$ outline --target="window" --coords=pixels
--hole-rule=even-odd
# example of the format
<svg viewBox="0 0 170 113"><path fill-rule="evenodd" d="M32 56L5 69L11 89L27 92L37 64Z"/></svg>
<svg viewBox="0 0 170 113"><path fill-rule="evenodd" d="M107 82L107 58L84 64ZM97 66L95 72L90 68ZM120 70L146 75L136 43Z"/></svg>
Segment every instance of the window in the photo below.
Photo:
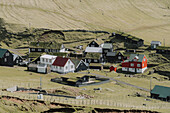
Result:
<svg viewBox="0 0 170 113"><path fill-rule="evenodd" d="M67 71L67 66L65 68Z"/></svg>
<svg viewBox="0 0 170 113"><path fill-rule="evenodd" d="M35 49L30 49L33 51L35 51Z"/></svg>
<svg viewBox="0 0 170 113"><path fill-rule="evenodd" d="M94 60L94 62L98 62L98 60Z"/></svg>
<svg viewBox="0 0 170 113"><path fill-rule="evenodd" d="M62 68L63 67L60 67L60 71Z"/></svg>
<svg viewBox="0 0 170 113"><path fill-rule="evenodd" d="M119 56L118 59L121 60L121 56Z"/></svg>
<svg viewBox="0 0 170 113"><path fill-rule="evenodd" d="M45 62L45 60L46 59L42 58L42 62Z"/></svg>
<svg viewBox="0 0 170 113"><path fill-rule="evenodd" d="M53 60L49 59L49 63L52 63L52 61Z"/></svg>
<svg viewBox="0 0 170 113"><path fill-rule="evenodd" d="M6 53L6 56L9 56L9 53Z"/></svg>
<svg viewBox="0 0 170 113"><path fill-rule="evenodd" d="M144 60L145 61L146 61L145 57Z"/></svg>
<svg viewBox="0 0 170 113"><path fill-rule="evenodd" d="M141 64L137 64L137 67L141 67Z"/></svg>
<svg viewBox="0 0 170 113"><path fill-rule="evenodd" d="M41 51L41 49L38 49L38 51Z"/></svg>
<svg viewBox="0 0 170 113"><path fill-rule="evenodd" d="M144 63L143 66L144 68Z"/></svg>
<svg viewBox="0 0 170 113"><path fill-rule="evenodd" d="M46 62L48 62L48 59L46 59Z"/></svg>
<svg viewBox="0 0 170 113"><path fill-rule="evenodd" d="M73 69L73 65L71 65L71 69Z"/></svg>
<svg viewBox="0 0 170 113"><path fill-rule="evenodd" d="M131 63L131 67L134 67L134 65L135 64Z"/></svg>
<svg viewBox="0 0 170 113"><path fill-rule="evenodd" d="M5 57L4 62L7 62L7 58L6 59Z"/></svg>
<svg viewBox="0 0 170 113"><path fill-rule="evenodd" d="M68 61L68 64L70 64L70 61Z"/></svg>

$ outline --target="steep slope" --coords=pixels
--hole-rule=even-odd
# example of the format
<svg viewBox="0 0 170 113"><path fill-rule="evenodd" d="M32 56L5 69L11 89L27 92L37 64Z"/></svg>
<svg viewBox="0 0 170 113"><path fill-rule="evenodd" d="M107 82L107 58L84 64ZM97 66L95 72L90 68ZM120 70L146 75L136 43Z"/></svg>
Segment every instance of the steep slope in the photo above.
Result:
<svg viewBox="0 0 170 113"><path fill-rule="evenodd" d="M24 25L28 27L57 29L59 30L68 29L78 29L101 30L107 30L105 31L119 30L130 33L134 35L144 39L148 42L152 40L158 40L162 41L165 37L166 41L166 45L170 45L170 4L170 0L110 0L14 0L0 0L0 17L4 18L6 22ZM16 26L15 29L16 31Z"/></svg>

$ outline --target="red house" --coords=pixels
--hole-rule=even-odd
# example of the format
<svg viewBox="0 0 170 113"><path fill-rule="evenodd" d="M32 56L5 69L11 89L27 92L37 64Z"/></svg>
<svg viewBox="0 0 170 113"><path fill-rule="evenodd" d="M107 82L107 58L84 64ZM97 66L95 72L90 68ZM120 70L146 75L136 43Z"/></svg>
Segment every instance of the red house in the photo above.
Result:
<svg viewBox="0 0 170 113"><path fill-rule="evenodd" d="M147 59L145 55L141 54L131 54L129 60L124 60L126 61L122 62L122 71L126 71L138 73L143 73L147 68Z"/></svg>
<svg viewBox="0 0 170 113"><path fill-rule="evenodd" d="M117 71L117 67L115 66L111 66L110 68L110 72L115 71L116 72Z"/></svg>

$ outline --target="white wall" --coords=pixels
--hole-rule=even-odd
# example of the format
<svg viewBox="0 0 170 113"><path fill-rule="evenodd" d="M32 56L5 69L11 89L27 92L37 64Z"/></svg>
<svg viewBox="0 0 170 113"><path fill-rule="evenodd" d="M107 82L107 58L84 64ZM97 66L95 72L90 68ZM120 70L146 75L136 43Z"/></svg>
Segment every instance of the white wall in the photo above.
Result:
<svg viewBox="0 0 170 113"><path fill-rule="evenodd" d="M40 73L46 73L46 68L38 68L37 72L38 71Z"/></svg>
<svg viewBox="0 0 170 113"><path fill-rule="evenodd" d="M75 70L75 66L73 62L69 59L65 65L64 67L57 66L56 68L56 66L52 66L52 69L51 67L52 71L56 71L55 72L63 73L74 72ZM73 65L73 68L71 68L71 65ZM70 64L68 63L70 60ZM67 68L66 69L66 67L67 67Z"/></svg>
<svg viewBox="0 0 170 113"><path fill-rule="evenodd" d="M56 58L56 57L51 59L51 62L49 62L50 60L50 58L46 58L40 57L40 63L43 64L47 64L52 65ZM44 58L44 62L43 60ZM47 61L46 62L46 60L47 60Z"/></svg>

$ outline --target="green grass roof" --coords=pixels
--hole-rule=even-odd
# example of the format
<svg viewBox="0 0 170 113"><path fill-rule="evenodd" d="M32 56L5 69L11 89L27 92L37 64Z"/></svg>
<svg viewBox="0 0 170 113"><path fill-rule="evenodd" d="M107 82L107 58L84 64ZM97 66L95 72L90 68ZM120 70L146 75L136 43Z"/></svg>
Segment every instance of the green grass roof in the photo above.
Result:
<svg viewBox="0 0 170 113"><path fill-rule="evenodd" d="M163 46L159 46L155 49L167 50L170 50L170 47Z"/></svg>
<svg viewBox="0 0 170 113"><path fill-rule="evenodd" d="M44 48L49 49L47 48L52 49L60 49L62 44L61 43L53 42L31 42L29 46L35 48Z"/></svg>
<svg viewBox="0 0 170 113"><path fill-rule="evenodd" d="M4 49L0 48L0 58L2 58L6 52L7 50L8 49Z"/></svg>
<svg viewBox="0 0 170 113"><path fill-rule="evenodd" d="M86 58L95 59L100 59L101 54L99 53L87 53L86 56Z"/></svg>
<svg viewBox="0 0 170 113"><path fill-rule="evenodd" d="M43 54L43 52L32 52L29 54L29 58L36 58Z"/></svg>

